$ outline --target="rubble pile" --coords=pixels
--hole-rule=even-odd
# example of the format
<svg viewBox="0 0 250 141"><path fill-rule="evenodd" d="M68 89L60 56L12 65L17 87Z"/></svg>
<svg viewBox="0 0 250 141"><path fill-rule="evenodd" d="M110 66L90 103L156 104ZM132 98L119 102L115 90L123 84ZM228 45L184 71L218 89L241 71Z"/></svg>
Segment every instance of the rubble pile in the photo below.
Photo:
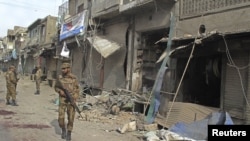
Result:
<svg viewBox="0 0 250 141"><path fill-rule="evenodd" d="M92 122L108 123L110 124L123 125L124 123L132 121L137 119L136 115L132 114L129 112L124 112L122 111L118 114L117 115L107 114L102 113L100 110L94 109L92 110L85 110L81 112L81 116L82 115L84 119L80 119L80 116L79 119L82 120Z"/></svg>
<svg viewBox="0 0 250 141"><path fill-rule="evenodd" d="M123 125L130 122L135 121L139 124L141 119L143 122L143 116L138 113L134 113L133 110L134 102L139 96L140 95L131 94L127 92L124 90L119 89L117 90L112 90L111 92L105 91L103 91L98 95L93 96L89 94L86 94L84 98L85 99L80 102L78 102L78 107L82 110L81 114L83 117L83 119L79 118L81 120L93 122L109 123L110 124Z"/></svg>

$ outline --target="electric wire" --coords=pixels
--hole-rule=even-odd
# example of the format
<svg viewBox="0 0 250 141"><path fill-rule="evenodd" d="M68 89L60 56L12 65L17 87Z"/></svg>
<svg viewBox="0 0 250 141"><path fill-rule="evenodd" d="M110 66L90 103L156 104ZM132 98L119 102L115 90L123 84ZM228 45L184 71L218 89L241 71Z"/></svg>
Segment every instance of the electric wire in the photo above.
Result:
<svg viewBox="0 0 250 141"><path fill-rule="evenodd" d="M249 108L250 108L250 105L247 98L243 82L240 70L238 66L237 67L231 56L228 46L227 42L224 36L226 35L222 34L223 40L225 44L226 50L227 59L228 59L230 66L234 67L236 69L239 76L240 82L242 88L242 92L246 102Z"/></svg>
<svg viewBox="0 0 250 141"><path fill-rule="evenodd" d="M170 115L171 110L172 112L173 105L176 99L179 92L179 90L185 75L190 62L193 56L193 54L195 47L198 36L196 36L193 43L192 49L187 62L181 78L176 91L172 102L170 108L169 108L165 123L167 123ZM200 21L199 25L201 25L203 18L203 13L200 18L201 18Z"/></svg>
<svg viewBox="0 0 250 141"><path fill-rule="evenodd" d="M38 12L46 13L50 13L53 11L51 9L40 7L29 4L25 5L19 4L21 3L17 4L19 3L4 2L0 2L0 4L9 6L14 7L22 8L28 10L30 10ZM54 9L53 10L54 12Z"/></svg>
<svg viewBox="0 0 250 141"><path fill-rule="evenodd" d="M195 42L197 38L197 36L194 41L194 43L190 54L187 62L183 73L178 86L173 99L173 102L172 102L166 118L166 124L169 118L170 113L173 107L173 105L175 101L181 85L185 75L191 59L193 57L193 53L195 48Z"/></svg>

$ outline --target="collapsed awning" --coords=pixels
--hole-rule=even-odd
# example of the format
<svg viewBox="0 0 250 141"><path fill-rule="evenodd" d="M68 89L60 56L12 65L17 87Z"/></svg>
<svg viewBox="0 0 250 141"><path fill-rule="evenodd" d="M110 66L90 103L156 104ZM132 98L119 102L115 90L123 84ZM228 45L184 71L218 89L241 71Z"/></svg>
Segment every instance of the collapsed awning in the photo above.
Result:
<svg viewBox="0 0 250 141"><path fill-rule="evenodd" d="M193 40L190 42L184 45L182 45L170 51L169 56L174 58L175 57L187 57L190 53L192 49L193 45L198 46L198 48L196 48L193 54L194 56L199 55L201 56L205 54L208 54L208 50L209 52L213 52L216 47L212 46L206 47L203 46L207 46L207 43L212 42L216 40L220 39L221 35L217 32L210 34L205 37L201 38L197 38L196 41L193 37ZM182 41L177 39L177 40L172 41L175 42Z"/></svg>
<svg viewBox="0 0 250 141"><path fill-rule="evenodd" d="M223 41L224 36L227 39L236 39L242 37L247 37L250 35L250 31L246 31L228 32L223 33L221 32L216 31L212 31L205 36L201 38L199 38L195 40L195 38L190 38L191 40L190 42L179 46L174 49L170 51L169 56L173 58L178 57L188 57L194 45L198 47L194 50L193 56L207 56L211 54L219 53L225 50L225 46L217 46L209 44L210 43L214 43L219 41ZM173 42L180 42L188 39L174 39Z"/></svg>
<svg viewBox="0 0 250 141"><path fill-rule="evenodd" d="M117 43L104 38L104 37L99 36L95 36L93 37L89 37L87 38L88 40L93 46L97 51L98 52L105 58L106 58L121 48L121 46Z"/></svg>

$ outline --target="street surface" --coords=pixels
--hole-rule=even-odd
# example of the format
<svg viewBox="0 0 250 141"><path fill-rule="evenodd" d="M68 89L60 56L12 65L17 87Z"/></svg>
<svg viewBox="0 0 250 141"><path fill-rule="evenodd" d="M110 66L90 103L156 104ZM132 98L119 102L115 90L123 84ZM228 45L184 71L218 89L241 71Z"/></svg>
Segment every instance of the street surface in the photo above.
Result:
<svg viewBox="0 0 250 141"><path fill-rule="evenodd" d="M61 131L58 125L57 118L57 106L54 101L57 97L57 95L52 87L49 86L47 81L43 81L41 84L41 95L34 95L35 89L35 82L31 80L29 76L25 76L20 79L17 86L17 102L18 106L5 105L6 86L5 79L3 73L0 76L0 141L62 141L60 134ZM138 141L142 140L136 137L133 132L129 132L122 134L114 130L122 126L121 125L108 123L96 122L85 121L77 119L78 115L76 112L76 117L72 134L72 141ZM107 132L108 129L111 132Z"/></svg>

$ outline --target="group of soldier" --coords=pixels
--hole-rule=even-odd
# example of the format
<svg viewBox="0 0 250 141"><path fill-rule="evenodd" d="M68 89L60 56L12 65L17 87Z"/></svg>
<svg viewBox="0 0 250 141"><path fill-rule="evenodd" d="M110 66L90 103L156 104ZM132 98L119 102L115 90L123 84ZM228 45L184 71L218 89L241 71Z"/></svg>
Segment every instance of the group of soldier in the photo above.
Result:
<svg viewBox="0 0 250 141"><path fill-rule="evenodd" d="M6 105L10 105L11 104L10 99L12 99L12 105L14 106L18 106L18 104L16 102L16 91L17 83L19 80L19 78L17 78L17 75L15 66L11 65L5 75L6 79L7 94L6 95Z"/></svg>
<svg viewBox="0 0 250 141"><path fill-rule="evenodd" d="M17 102L16 101L16 97L17 93L16 88L17 88L17 84L20 78L19 79L16 71L16 67L14 65L10 65L12 66L9 66L8 70L5 74L6 82L7 91L6 98L6 105L9 105L18 106ZM35 94L40 94L40 87L42 72L40 65L36 66L35 78L36 84L36 90Z"/></svg>
<svg viewBox="0 0 250 141"><path fill-rule="evenodd" d="M63 88L67 90L73 99L75 103L79 96L79 84L77 79L76 76L71 73L71 67L70 63L66 62L63 62L61 66L61 75L58 76L54 89L59 95L59 103L58 118L58 122L59 126L61 129L61 137L62 139L66 139L66 141L71 141L71 133L73 129L73 125L75 116L75 108L72 104L67 98L64 91L58 87L59 83L63 86ZM9 105L18 106L17 102L16 101L16 94L17 94L16 90L19 79L16 72L16 67L13 65L11 65L8 70L5 74L7 91L6 98L6 105ZM36 82L36 90L35 94L37 95L40 94L40 85L41 81L42 71L40 66L36 66L35 80ZM65 111L67 114L68 123L66 125L65 122Z"/></svg>

